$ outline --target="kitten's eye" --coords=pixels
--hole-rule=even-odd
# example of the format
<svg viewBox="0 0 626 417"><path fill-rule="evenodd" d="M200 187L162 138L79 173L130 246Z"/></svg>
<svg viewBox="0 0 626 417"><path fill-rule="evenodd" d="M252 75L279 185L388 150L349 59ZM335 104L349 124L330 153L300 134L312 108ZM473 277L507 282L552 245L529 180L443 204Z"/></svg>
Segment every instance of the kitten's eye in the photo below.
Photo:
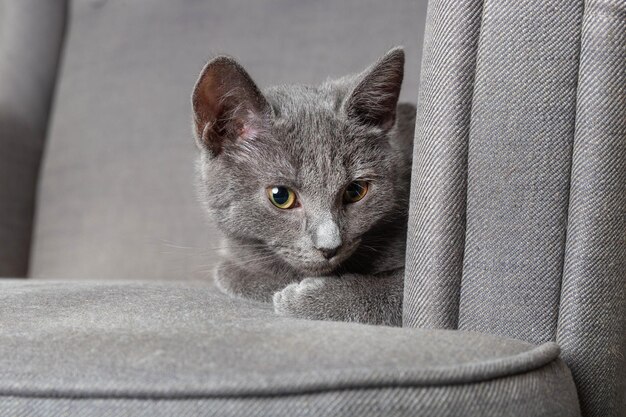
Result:
<svg viewBox="0 0 626 417"><path fill-rule="evenodd" d="M281 209L290 209L295 207L297 203L296 195L294 191L286 187L282 186L276 186L267 188L267 193L270 200L275 206Z"/></svg>
<svg viewBox="0 0 626 417"><path fill-rule="evenodd" d="M344 193L343 199L345 203L354 203L364 198L368 191L368 182L364 181L355 181L349 184Z"/></svg>

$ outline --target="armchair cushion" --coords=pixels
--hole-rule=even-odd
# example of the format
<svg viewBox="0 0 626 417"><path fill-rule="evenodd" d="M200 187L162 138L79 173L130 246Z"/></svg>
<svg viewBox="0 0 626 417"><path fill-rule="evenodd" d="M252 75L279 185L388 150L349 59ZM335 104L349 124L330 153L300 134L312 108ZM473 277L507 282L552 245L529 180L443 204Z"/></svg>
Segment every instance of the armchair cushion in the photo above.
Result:
<svg viewBox="0 0 626 417"><path fill-rule="evenodd" d="M558 357L559 347L552 343L539 345L471 332L390 328L349 323L294 320L275 316L270 305L229 298L204 282L80 282L4 280L0 283L0 415L89 415L98 409L97 415L189 416L194 415L245 416L250 415L294 416L333 415L456 415L463 409L465 416L515 415L520 416L579 416L576 393L569 370Z"/></svg>

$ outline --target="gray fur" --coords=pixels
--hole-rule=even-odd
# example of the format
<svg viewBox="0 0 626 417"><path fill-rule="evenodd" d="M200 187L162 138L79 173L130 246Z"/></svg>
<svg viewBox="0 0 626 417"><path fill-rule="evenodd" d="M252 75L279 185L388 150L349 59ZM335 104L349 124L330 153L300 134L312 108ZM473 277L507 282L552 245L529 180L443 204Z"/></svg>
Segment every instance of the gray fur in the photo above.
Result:
<svg viewBox="0 0 626 417"><path fill-rule="evenodd" d="M216 283L228 294L274 303L277 314L302 318L351 321L395 325L401 325L403 274L410 169L415 109L413 105L397 103L403 74L404 52L396 47L363 73L325 82L319 86L276 86L261 93L245 71L231 58L219 57L208 63L197 82L192 99L196 140L201 151L198 166L199 187L203 204L227 237L222 261L215 271ZM297 192L301 207L282 211L270 204L265 189L277 185L289 186ZM340 198L345 186L355 179L370 181L370 189L362 201L346 205ZM337 255L328 260L323 255L323 250L338 249Z"/></svg>

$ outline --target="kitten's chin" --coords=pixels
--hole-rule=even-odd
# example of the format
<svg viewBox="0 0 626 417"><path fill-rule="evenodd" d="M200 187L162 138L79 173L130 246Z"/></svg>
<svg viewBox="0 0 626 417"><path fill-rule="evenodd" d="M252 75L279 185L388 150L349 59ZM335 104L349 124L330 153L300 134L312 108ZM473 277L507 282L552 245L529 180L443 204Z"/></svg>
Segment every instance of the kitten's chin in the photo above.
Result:
<svg viewBox="0 0 626 417"><path fill-rule="evenodd" d="M327 275L331 273L339 267L340 263L324 262L318 263L313 263L302 265L302 264L297 266L301 273L308 276L320 276Z"/></svg>

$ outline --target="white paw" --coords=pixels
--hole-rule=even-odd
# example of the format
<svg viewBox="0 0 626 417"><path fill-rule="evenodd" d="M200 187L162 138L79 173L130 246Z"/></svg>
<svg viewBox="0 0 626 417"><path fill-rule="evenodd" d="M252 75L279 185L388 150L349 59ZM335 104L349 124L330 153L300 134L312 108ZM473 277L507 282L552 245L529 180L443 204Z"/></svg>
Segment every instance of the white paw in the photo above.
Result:
<svg viewBox="0 0 626 417"><path fill-rule="evenodd" d="M282 290L275 293L273 297L273 303L275 312L280 315L287 316L302 316L311 303L314 302L318 295L323 291L324 283L324 278L306 278L298 283L290 284Z"/></svg>

